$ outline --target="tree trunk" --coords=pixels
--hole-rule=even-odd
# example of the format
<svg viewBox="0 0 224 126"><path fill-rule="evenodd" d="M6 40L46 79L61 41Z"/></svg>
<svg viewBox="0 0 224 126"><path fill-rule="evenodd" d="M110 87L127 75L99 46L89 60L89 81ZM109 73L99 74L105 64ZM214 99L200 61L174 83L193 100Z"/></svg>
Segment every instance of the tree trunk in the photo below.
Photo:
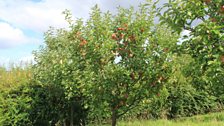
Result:
<svg viewBox="0 0 224 126"><path fill-rule="evenodd" d="M111 118L112 122L112 126L116 126L117 120L117 114L115 109L112 109L112 117Z"/></svg>
<svg viewBox="0 0 224 126"><path fill-rule="evenodd" d="M64 119L63 122L63 126L67 126L66 123L66 119Z"/></svg>
<svg viewBox="0 0 224 126"><path fill-rule="evenodd" d="M71 110L69 111L71 111L70 115L71 113L70 122L70 126L73 126L74 122L73 118L74 120L74 106L72 101L71 106Z"/></svg>

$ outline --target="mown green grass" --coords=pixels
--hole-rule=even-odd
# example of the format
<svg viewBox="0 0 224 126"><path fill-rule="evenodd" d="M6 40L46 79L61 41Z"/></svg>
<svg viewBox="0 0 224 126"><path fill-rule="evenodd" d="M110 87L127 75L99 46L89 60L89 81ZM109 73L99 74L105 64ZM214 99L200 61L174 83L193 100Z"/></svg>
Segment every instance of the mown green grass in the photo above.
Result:
<svg viewBox="0 0 224 126"><path fill-rule="evenodd" d="M224 126L224 112L219 112L217 113L212 113L204 115L199 115L191 117L182 118L174 120L142 120L124 121L118 121L118 126ZM109 124L107 125L102 125L105 126L110 126Z"/></svg>
<svg viewBox="0 0 224 126"><path fill-rule="evenodd" d="M128 122L124 122L118 123L118 126L224 126L224 121L219 121L213 120L208 122L196 121L198 122L190 121L178 121L162 120L159 120L155 121L138 121Z"/></svg>

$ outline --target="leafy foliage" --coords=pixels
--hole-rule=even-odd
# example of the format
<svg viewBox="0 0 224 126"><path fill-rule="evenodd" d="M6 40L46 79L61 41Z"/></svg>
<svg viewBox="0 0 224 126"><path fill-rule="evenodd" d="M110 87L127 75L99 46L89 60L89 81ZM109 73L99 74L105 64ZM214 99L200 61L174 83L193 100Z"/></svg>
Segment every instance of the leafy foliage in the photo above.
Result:
<svg viewBox="0 0 224 126"><path fill-rule="evenodd" d="M161 17L162 22L169 20L173 22L168 22L169 26L171 26L174 30L179 29L178 32L180 32L183 30L190 30L190 35L186 41L181 44L182 52L179 53L188 53L193 57L198 60L201 65L201 70L202 74L210 76L209 75L210 72L214 73L215 71L217 76L222 73L223 65L223 59L222 61L223 53L223 44L224 40L223 35L223 6L224 4L222 0L207 0L203 1L203 0L197 1L199 0L190 1L186 0L180 1L179 0L175 1L171 1L163 7L168 10L166 10ZM201 22L194 26L196 21ZM211 81L212 77L207 81ZM193 3L196 6L192 6Z"/></svg>
<svg viewBox="0 0 224 126"><path fill-rule="evenodd" d="M149 108L152 113L154 117L159 117L163 116L167 117L190 116L195 114L204 113L217 109L217 105L221 103L222 104L223 89L222 80L221 76L223 75L223 64L222 60L223 50L223 7L224 3L220 0L200 0L202 1L195 0L191 1L185 0L171 0L161 8L159 13L162 24L167 24L175 32L179 33L185 30L190 31L190 34L183 37L179 45L176 46L175 52L177 52L178 56L173 55L172 62L173 67L171 67L173 72L171 74L168 82L165 87L161 92L162 96L154 98Z"/></svg>
<svg viewBox="0 0 224 126"><path fill-rule="evenodd" d="M86 110L84 110L82 104L78 102L74 102L65 98L65 94L63 89L56 85L39 85L34 79L32 75L32 70L29 65L24 67L20 66L15 66L17 67L12 67L7 70L6 68L2 67L1 70L1 85L2 87L0 91L0 125L9 126L25 126L23 125L32 126L36 126L42 125L46 126L50 125L54 125L57 123L62 123L64 125L70 125L70 120L74 120L74 125L84 124L87 116ZM72 111L73 117L70 116ZM71 108L76 108L72 110Z"/></svg>

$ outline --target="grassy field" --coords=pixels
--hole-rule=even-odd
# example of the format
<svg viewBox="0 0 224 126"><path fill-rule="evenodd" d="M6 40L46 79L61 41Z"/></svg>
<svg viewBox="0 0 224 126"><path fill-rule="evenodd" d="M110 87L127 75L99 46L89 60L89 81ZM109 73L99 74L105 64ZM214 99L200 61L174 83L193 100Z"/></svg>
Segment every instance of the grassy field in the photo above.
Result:
<svg viewBox="0 0 224 126"><path fill-rule="evenodd" d="M142 120L128 121L130 122L124 121L120 121L118 122L118 126L224 126L224 112L221 112L217 113L213 113L205 115L200 115L186 118L182 118L175 120ZM105 126L111 126L109 125L102 125Z"/></svg>
<svg viewBox="0 0 224 126"><path fill-rule="evenodd" d="M174 121L162 120L158 120L156 121L140 121L126 122L122 122L117 125L120 126L224 126L224 121L215 121L217 120L208 121L202 122L204 121Z"/></svg>

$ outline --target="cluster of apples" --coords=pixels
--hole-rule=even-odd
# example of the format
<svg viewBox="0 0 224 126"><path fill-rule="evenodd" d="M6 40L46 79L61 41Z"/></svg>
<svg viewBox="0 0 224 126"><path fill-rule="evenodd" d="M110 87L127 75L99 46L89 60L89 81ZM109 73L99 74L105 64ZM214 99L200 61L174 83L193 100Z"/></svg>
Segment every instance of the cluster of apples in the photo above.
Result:
<svg viewBox="0 0 224 126"><path fill-rule="evenodd" d="M85 39L81 39L81 41L79 45L82 46L86 45L88 43Z"/></svg>
<svg viewBox="0 0 224 126"><path fill-rule="evenodd" d="M124 24L124 27L119 27L114 31L119 31L112 34L111 38L114 40L119 41L124 38L124 34L122 33L118 33L118 32L122 32L123 30L123 32L127 31L128 27L128 25L126 24Z"/></svg>
<svg viewBox="0 0 224 126"><path fill-rule="evenodd" d="M79 46L82 47L86 45L88 43L87 40L86 40L80 35L83 34L79 31L75 34L75 38L76 36L80 41Z"/></svg>
<svg viewBox="0 0 224 126"><path fill-rule="evenodd" d="M114 51L113 50L114 54L116 54L118 56L123 56L121 55L127 54L129 58L132 58L134 55L132 51L126 48L132 41L132 43L137 41L136 40L136 39L134 35L129 35L127 36L128 25L126 24L124 24L123 27L119 27L114 31L116 32L112 33L111 38L116 41L117 41L118 48Z"/></svg>
<svg viewBox="0 0 224 126"><path fill-rule="evenodd" d="M88 44L87 40L83 38L81 34L83 34L79 31L75 33L74 37L77 38L78 38L79 42L80 40L79 47L83 47ZM80 52L83 57L83 59L86 55L87 54L85 49L84 48L80 48Z"/></svg>

